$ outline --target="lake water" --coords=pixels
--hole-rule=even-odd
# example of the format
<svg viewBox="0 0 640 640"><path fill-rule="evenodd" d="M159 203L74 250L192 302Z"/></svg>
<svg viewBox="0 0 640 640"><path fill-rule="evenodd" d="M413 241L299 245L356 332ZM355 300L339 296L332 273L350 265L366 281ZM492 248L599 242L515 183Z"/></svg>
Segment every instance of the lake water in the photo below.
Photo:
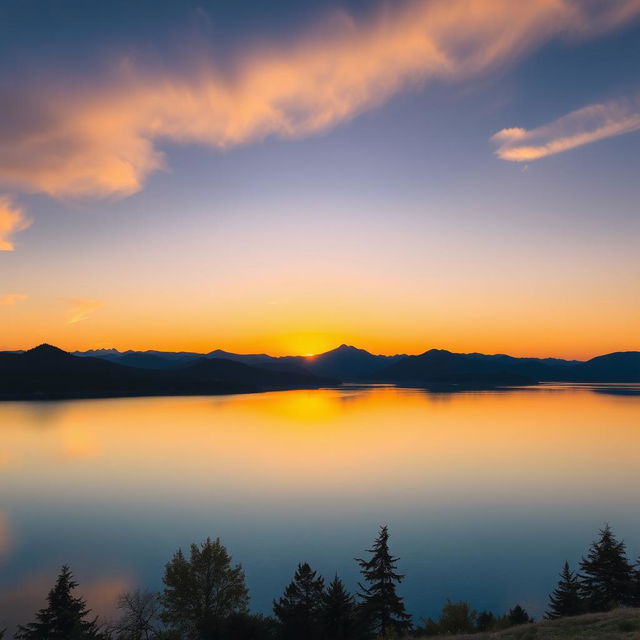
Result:
<svg viewBox="0 0 640 640"><path fill-rule="evenodd" d="M164 564L178 547L218 535L233 555L245 568L254 611L270 612L272 598L279 596L298 562L307 561L329 579L337 571L353 589L359 576L353 558L362 555L383 523L390 526L392 548L406 577L400 589L414 618L436 614L446 598L470 600L474 607L502 611L518 602L539 617L565 558L574 564L605 521L627 542L631 556L640 555L640 388L549 386L539 388L447 394L385 387L284 392L224 397L148 398L0 404L0 625L29 620L54 580L61 564L70 563L92 608L108 614L119 591L138 585L159 588Z"/></svg>

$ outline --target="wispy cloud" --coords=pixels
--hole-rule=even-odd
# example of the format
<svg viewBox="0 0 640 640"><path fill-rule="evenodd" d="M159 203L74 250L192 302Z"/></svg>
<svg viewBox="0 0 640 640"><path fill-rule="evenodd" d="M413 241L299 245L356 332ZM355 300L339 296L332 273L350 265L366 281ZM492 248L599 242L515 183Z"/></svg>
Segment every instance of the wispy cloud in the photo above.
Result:
<svg viewBox="0 0 640 640"><path fill-rule="evenodd" d="M96 311L104 306L104 304L101 300L86 298L76 298L68 300L70 305L67 312L68 324L74 324L88 319Z"/></svg>
<svg viewBox="0 0 640 640"><path fill-rule="evenodd" d="M164 140L226 148L275 135L290 138L312 135L329 129L384 102L399 91L434 80L459 81L511 62L552 37L589 37L618 26L640 14L640 0L609 0L605 4L582 0L412 0L388 4L368 19L357 20L341 12L321 28L307 33L289 44L256 47L244 53L230 69L220 70L207 55L198 57L189 70L160 71L125 61L110 78L77 86L65 85L58 77L50 88L37 88L27 95L12 94L3 102L9 106L0 128L0 181L28 190L45 192L55 196L124 196L138 191L148 175L164 166L166 161L156 144Z"/></svg>
<svg viewBox="0 0 640 640"><path fill-rule="evenodd" d="M26 229L31 225L31 221L27 218L22 207L16 205L10 197L6 195L0 195L0 251L13 251L15 247L12 241L12 236L16 233Z"/></svg>
<svg viewBox="0 0 640 640"><path fill-rule="evenodd" d="M500 159L517 162L528 162L559 153L604 139L640 130L640 97L590 105L572 112L550 123L531 130L520 128L506 128L495 134L492 139L498 146L496 153Z"/></svg>
<svg viewBox="0 0 640 640"><path fill-rule="evenodd" d="M19 302L27 299L29 295L14 293L0 295L0 306L12 306Z"/></svg>

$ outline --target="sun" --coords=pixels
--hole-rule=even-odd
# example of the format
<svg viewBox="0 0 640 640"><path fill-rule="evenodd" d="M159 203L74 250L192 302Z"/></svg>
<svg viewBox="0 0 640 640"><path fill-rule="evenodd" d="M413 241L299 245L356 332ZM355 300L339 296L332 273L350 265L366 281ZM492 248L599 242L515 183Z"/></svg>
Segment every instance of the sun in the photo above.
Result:
<svg viewBox="0 0 640 640"><path fill-rule="evenodd" d="M322 332L296 332L284 336L281 340L283 352L291 354L298 354L306 358L314 358L319 354L329 350L335 346L337 338L333 335Z"/></svg>

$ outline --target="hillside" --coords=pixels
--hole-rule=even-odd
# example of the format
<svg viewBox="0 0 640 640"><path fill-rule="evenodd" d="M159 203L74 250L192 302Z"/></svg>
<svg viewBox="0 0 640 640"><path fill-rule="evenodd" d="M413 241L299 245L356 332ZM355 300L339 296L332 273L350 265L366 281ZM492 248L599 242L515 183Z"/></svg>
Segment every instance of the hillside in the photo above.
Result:
<svg viewBox="0 0 640 640"><path fill-rule="evenodd" d="M597 357L585 362L564 362L550 359L518 358L505 355L462 354L443 350L432 349L418 356L407 356L371 375L373 381L403 384L470 384L487 385L530 384L541 382L640 382L640 352L620 352Z"/></svg>
<svg viewBox="0 0 640 640"><path fill-rule="evenodd" d="M551 367L536 361L532 362L528 359L522 362L518 359L507 356L487 356L480 354L458 354L443 350L432 349L418 356L408 356L382 369L372 376L374 381L410 384L511 385L533 384L543 379L551 379Z"/></svg>
<svg viewBox="0 0 640 640"><path fill-rule="evenodd" d="M204 380L219 381L235 384L251 385L260 388L279 389L310 388L340 384L337 380L326 378L321 378L305 372L281 371L254 366L250 366L241 362L226 359L208 358L202 358L185 366L180 371L196 378Z"/></svg>
<svg viewBox="0 0 640 640"><path fill-rule="evenodd" d="M344 344L335 349L312 356L271 356L262 353L238 354L218 349L205 354L189 352L134 351L118 352L112 349L73 354L84 357L99 358L110 362L140 369L174 371L204 360L231 361L262 370L297 375L302 380L309 376L343 382L379 382L403 385L472 388L527 385L544 382L613 383L640 383L640 351L617 352L595 357L585 362L552 358L515 357L504 354L457 353L441 349L431 349L419 355L376 355L362 349Z"/></svg>
<svg viewBox="0 0 640 640"><path fill-rule="evenodd" d="M50 345L41 345L23 353L0 353L0 399L65 398L163 395L201 395L256 392L260 391L301 388L316 388L330 382L308 374L282 373L252 367L228 360L211 360L201 359L180 369L162 370L156 367L144 368L129 366L113 361L112 355L108 358L74 356ZM146 359L155 360L158 356L148 354Z"/></svg>
<svg viewBox="0 0 640 640"><path fill-rule="evenodd" d="M502 640L640 640L640 609L618 609L612 612L591 614L518 626L501 631L482 633L439 636L429 636L433 638L447 638L447 640L487 640L491 639Z"/></svg>

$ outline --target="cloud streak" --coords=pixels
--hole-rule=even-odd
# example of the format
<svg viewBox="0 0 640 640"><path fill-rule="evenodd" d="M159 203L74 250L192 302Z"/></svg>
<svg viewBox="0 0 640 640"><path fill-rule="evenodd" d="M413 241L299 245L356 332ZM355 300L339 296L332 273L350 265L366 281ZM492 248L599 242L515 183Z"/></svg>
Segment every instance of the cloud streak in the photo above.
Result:
<svg viewBox="0 0 640 640"><path fill-rule="evenodd" d="M10 294L0 295L0 306L12 306L18 303L18 302L26 300L29 296L25 294L12 293Z"/></svg>
<svg viewBox="0 0 640 640"><path fill-rule="evenodd" d="M31 221L27 218L22 208L14 203L12 199L6 195L0 195L0 251L13 251L15 247L12 240L13 235L18 232L25 230L31 225Z"/></svg>
<svg viewBox="0 0 640 640"><path fill-rule="evenodd" d="M507 128L500 131L492 137L492 141L498 145L496 152L497 156L504 160L516 162L528 162L566 151L604 139L629 133L640 130L640 97L611 101L605 103L589 105L574 111L550 123L531 130L520 128Z"/></svg>
<svg viewBox="0 0 640 640"><path fill-rule="evenodd" d="M223 149L277 135L286 138L298 138L326 131L364 111L379 106L401 90L435 80L458 81L481 74L514 60L553 37L589 37L617 27L640 14L640 0L613 0L600 4L585 0L415 0L386 6L365 20L356 20L344 13L335 14L327 24L285 45L255 47L238 57L230 71L217 68L209 56L200 56L188 70L158 70L124 61L116 72L93 83L62 86L60 79L51 87L9 96L3 102L7 114L0 128L0 181L27 191L44 192L57 197L125 196L140 190L146 177L167 165L159 146L165 141L182 144L199 144Z"/></svg>
<svg viewBox="0 0 640 640"><path fill-rule="evenodd" d="M89 319L94 313L96 311L104 306L104 304L101 300L86 298L78 298L69 300L70 305L67 312L67 324L75 324Z"/></svg>

